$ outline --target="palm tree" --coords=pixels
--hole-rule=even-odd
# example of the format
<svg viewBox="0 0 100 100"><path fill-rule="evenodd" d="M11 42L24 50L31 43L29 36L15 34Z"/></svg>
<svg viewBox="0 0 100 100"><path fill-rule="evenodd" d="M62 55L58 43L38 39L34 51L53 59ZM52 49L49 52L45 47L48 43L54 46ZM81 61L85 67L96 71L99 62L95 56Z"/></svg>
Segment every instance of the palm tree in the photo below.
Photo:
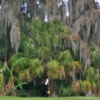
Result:
<svg viewBox="0 0 100 100"><path fill-rule="evenodd" d="M33 78L37 77L41 77L43 73L44 69L42 65L40 60L36 58L37 59L30 59L30 61L29 62L31 67L29 68L31 68L30 73L31 73Z"/></svg>
<svg viewBox="0 0 100 100"><path fill-rule="evenodd" d="M16 70L16 69L18 69L19 65L22 65L23 67L25 61L27 61L27 58L24 57L21 57L20 53L19 55L13 55L11 59L11 66L8 67L7 66L5 72L4 72L4 75L6 76L7 75L7 77L5 77L5 84L7 85L5 87L6 87L6 93L7 95L16 95L16 93L15 93L15 78L16 76L14 74L17 71L18 74L19 70ZM11 94L9 94L10 92ZM16 70L16 71L15 70Z"/></svg>
<svg viewBox="0 0 100 100"><path fill-rule="evenodd" d="M91 51L91 65L95 67L95 68L99 68L100 64L99 61L100 63L100 55L99 51L93 50L95 51Z"/></svg>
<svg viewBox="0 0 100 100"><path fill-rule="evenodd" d="M57 81L60 80L64 80L65 78L65 73L64 66L62 66L59 62L59 61L51 59L52 60L48 61L47 66L47 72L46 72L49 79L49 85L50 91L50 95L54 93L57 87Z"/></svg>
<svg viewBox="0 0 100 100"><path fill-rule="evenodd" d="M32 81L36 82L37 80L38 79L42 77L44 71L44 67L42 66L41 62L38 58L34 59L27 57L25 57L21 54L16 54L18 55L13 55L11 61L11 68L8 68L7 66L7 73L4 74L8 74L8 73L11 75L8 75L8 79L6 87L6 91L7 93L10 89L13 94L10 95L14 95L15 90L19 87L22 91L23 90L22 86L29 83L27 82L34 82Z"/></svg>
<svg viewBox="0 0 100 100"><path fill-rule="evenodd" d="M64 66L65 70L68 71L72 68L72 58L71 54L69 50L67 50L60 52L60 54L58 55L58 59L60 63Z"/></svg>
<svg viewBox="0 0 100 100"><path fill-rule="evenodd" d="M82 66L80 62L78 61L72 61L72 68L68 73L68 74L72 79L72 83L74 86L74 82L75 83L77 79L76 78L76 74L78 73Z"/></svg>
<svg viewBox="0 0 100 100"><path fill-rule="evenodd" d="M100 84L99 86L100 78L100 70L99 69L95 69L92 67L88 67L84 74L84 75L86 79L87 80L91 83L92 87L92 91L97 95L98 95L98 91L100 90Z"/></svg>
<svg viewBox="0 0 100 100"><path fill-rule="evenodd" d="M64 66L61 66L59 62L56 60L52 60L48 62L47 65L47 73L48 77L50 77L52 79L63 79L65 77Z"/></svg>

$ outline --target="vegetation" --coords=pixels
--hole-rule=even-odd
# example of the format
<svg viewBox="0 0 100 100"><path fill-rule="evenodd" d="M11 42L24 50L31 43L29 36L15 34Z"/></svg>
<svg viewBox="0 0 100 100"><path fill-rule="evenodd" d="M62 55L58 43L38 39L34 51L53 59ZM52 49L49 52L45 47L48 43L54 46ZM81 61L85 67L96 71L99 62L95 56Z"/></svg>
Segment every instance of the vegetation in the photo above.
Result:
<svg viewBox="0 0 100 100"><path fill-rule="evenodd" d="M98 97L99 98L93 97L71 97L63 98L65 97L61 98L63 97L55 98L57 97L53 98L38 98L40 97L32 98L24 98L10 97L0 97L4 100L10 100L8 99L13 100L13 99L18 100L41 100L39 99L44 100L49 100L47 99L54 100L67 100L65 99L70 100L74 100L72 99L77 100L99 100L100 98Z"/></svg>
<svg viewBox="0 0 100 100"><path fill-rule="evenodd" d="M100 52L97 45L93 45L94 38L89 40L88 38L83 35L85 35L84 30L85 25L89 25L89 23L82 23L84 19L84 17L81 22L80 20L78 24L82 27L76 26L80 29L80 34L72 31L75 30L69 25L65 25L64 20L62 20L64 16L63 15L61 19L56 15L56 11L53 12L53 17L55 17L54 19L47 21L49 22L44 22L41 18L39 19L35 19L33 15L32 18L27 18L27 16L26 15L19 12L17 6L13 7L13 4L18 3L18 7L20 7L20 2L16 0L14 1L10 0L9 2L3 2L7 7L8 8L5 7L3 12L1 13L3 17L2 20L0 28L0 95L7 96L18 96L22 97L39 96L49 96L53 97L57 96L60 97L65 96L63 97L70 96L78 96L76 95L83 96L87 95L92 96L99 96L100 94L100 62ZM54 0L50 0L52 4L47 3L46 7L49 9L48 12L49 13L50 8L48 7L52 5ZM29 1L30 7L30 11L33 12L31 6L32 1L31 0ZM46 79L50 79L48 85L45 85ZM63 99L67 99L65 98L49 98L52 99ZM92 98L82 98L82 100L89 99L93 100L92 99ZM71 7L71 4L73 4L71 0L69 2ZM70 100L75 97L71 97L73 98L67 98ZM95 26L92 22L91 26ZM91 36L92 38L92 35L87 33L85 33ZM6 97L2 97L0 98L6 99ZM55 6L57 2L54 2ZM18 18L14 17L18 15ZM71 21L70 17L68 21ZM74 98L78 100L78 97ZM44 0L42 1L45 5ZM95 4L94 1L91 3ZM99 40L96 42L99 43ZM11 97L8 98L11 100ZM12 14L8 14L8 12L10 13ZM70 22L70 24L74 24L72 23ZM42 99L46 99L48 98L44 98ZM90 5L87 6L91 7ZM92 28L95 30L97 29ZM83 4L85 4L84 1ZM17 9L16 11L14 10ZM75 20L78 18L74 19ZM84 26L83 28L82 25ZM87 29L88 31L88 26ZM36 98L39 99L41 98Z"/></svg>

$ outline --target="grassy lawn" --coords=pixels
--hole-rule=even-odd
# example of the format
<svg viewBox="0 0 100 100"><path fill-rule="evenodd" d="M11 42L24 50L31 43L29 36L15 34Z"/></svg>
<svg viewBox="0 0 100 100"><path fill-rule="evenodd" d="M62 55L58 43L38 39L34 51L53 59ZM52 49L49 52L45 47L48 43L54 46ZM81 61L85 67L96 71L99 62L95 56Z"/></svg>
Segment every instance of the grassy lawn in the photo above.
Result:
<svg viewBox="0 0 100 100"><path fill-rule="evenodd" d="M60 97L54 98L50 97L50 98L36 97L32 98L31 97L29 98L28 98L24 97L26 98L13 97L0 97L0 100L100 100L100 97Z"/></svg>

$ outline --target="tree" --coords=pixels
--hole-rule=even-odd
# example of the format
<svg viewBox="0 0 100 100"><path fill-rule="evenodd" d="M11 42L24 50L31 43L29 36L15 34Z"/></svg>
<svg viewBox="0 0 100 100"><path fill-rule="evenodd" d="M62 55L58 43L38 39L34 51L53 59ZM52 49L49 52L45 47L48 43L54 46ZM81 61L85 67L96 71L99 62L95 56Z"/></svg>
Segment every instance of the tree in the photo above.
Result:
<svg viewBox="0 0 100 100"><path fill-rule="evenodd" d="M64 79L65 75L64 68L64 66L61 66L59 62L56 60L52 60L48 62L47 65L47 76L52 79Z"/></svg>
<svg viewBox="0 0 100 100"><path fill-rule="evenodd" d="M100 55L98 51L94 50L95 51L91 51L91 65L98 69L100 65L99 66L100 59Z"/></svg>
<svg viewBox="0 0 100 100"><path fill-rule="evenodd" d="M64 66L66 71L67 71L71 70L72 66L72 57L69 50L65 50L67 51L60 52L59 56L58 54L58 59L60 63Z"/></svg>

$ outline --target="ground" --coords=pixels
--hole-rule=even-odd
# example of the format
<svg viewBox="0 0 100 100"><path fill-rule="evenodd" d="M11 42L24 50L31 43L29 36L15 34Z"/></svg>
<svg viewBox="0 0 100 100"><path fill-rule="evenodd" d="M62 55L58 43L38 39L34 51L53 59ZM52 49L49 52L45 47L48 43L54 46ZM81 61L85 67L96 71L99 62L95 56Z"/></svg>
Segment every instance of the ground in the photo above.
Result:
<svg viewBox="0 0 100 100"><path fill-rule="evenodd" d="M47 97L49 98L37 97L33 98L29 97L31 98L28 98L24 97L26 98L13 97L0 97L0 100L100 100L100 97L59 97L55 98L49 97L51 98Z"/></svg>

